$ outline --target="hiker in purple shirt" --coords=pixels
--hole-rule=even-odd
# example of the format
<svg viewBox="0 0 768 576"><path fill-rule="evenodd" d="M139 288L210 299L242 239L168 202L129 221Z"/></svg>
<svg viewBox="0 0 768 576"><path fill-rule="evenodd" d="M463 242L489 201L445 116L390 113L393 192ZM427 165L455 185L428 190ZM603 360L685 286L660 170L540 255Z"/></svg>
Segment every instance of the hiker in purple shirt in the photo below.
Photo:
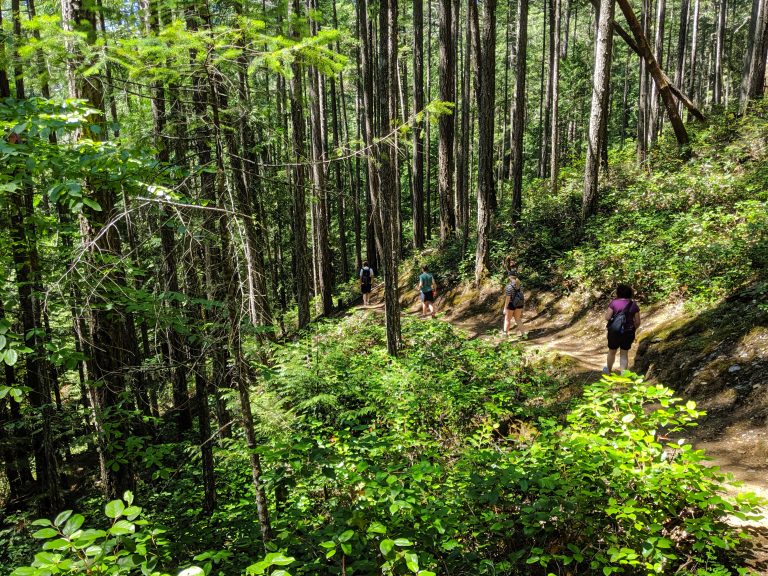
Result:
<svg viewBox="0 0 768 576"><path fill-rule="evenodd" d="M625 284L617 284L616 298L611 301L604 317L607 322L607 331L608 345L607 364L603 369L603 374L609 374L613 368L617 350L620 349L620 368L622 372L628 368L628 352L635 339L636 334L641 322L639 306L633 300L633 291L631 287Z"/></svg>

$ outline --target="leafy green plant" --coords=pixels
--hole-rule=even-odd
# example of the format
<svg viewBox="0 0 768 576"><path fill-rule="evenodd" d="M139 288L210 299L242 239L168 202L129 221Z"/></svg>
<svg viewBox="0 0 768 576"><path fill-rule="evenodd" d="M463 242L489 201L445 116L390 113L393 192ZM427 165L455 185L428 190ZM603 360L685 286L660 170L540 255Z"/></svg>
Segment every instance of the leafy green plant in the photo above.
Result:
<svg viewBox="0 0 768 576"><path fill-rule="evenodd" d="M54 520L42 519L34 521L33 525L42 527L32 535L37 539L43 540L42 551L37 553L31 565L18 567L12 572L12 576L49 576L53 574L69 574L112 575L141 573L146 576L169 576L162 566L167 559L164 554L168 543L164 536L165 530L150 527L146 521L140 518L142 510L133 504L133 495L127 491L122 499L109 502L104 509L104 515L111 521L106 529L83 528L86 518L69 510L59 513ZM202 568L191 567L181 571L178 576L201 576L205 573Z"/></svg>

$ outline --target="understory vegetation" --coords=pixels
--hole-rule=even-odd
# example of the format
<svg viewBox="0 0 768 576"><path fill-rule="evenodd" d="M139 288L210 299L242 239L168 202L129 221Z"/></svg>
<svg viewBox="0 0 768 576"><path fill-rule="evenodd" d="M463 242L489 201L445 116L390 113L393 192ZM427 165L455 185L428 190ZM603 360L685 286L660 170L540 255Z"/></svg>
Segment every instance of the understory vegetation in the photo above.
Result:
<svg viewBox="0 0 768 576"><path fill-rule="evenodd" d="M311 335L278 350L274 367L262 367L263 388L253 400L258 419L265 487L275 500L272 525L276 536L266 557L260 547L244 441L236 436L216 448L221 505L209 519L199 513L200 487L192 444L156 444L151 477L135 494L107 505L103 515L96 500L80 500L86 517L65 513L53 522L18 519L17 532L43 541L32 565L15 569L13 576L60 574L163 574L180 565L185 575L286 574L452 574L671 573L724 574L743 535L726 524L726 516L749 518L756 502L753 496L725 497L720 471L703 465L704 455L682 439L699 414L693 402L684 403L663 386L648 384L634 374L606 377L569 400L563 378L549 373L521 345L468 338L444 322L405 322L406 349L399 359L386 356L383 328L369 316L358 313L340 322L320 324ZM20 549L17 539L13 559L4 553L4 565L33 553L29 540Z"/></svg>
<svg viewBox="0 0 768 576"><path fill-rule="evenodd" d="M548 181L532 179L521 224L509 227L501 216L492 245L492 260L500 271L504 256L511 255L521 263L528 283L569 292L593 292L600 296L610 294L618 280L632 284L644 302L657 302L672 298L684 299L694 307L705 307L753 283L763 295L768 291L768 104L755 102L749 115L737 115L731 110L714 116L705 124L689 124L695 157L684 163L673 153L674 143L668 133L655 150L647 166L637 166L634 147L613 148L597 213L582 227L580 217L583 167L578 164L561 170L562 188L555 196L547 189ZM447 249L425 258L448 284L471 278L475 247L470 243L463 252L460 240Z"/></svg>

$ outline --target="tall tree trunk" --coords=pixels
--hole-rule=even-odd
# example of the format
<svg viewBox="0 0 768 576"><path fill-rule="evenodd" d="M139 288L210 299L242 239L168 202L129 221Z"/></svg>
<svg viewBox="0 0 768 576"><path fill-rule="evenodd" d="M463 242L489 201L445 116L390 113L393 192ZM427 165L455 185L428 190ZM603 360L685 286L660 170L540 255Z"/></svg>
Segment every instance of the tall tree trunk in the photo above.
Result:
<svg viewBox="0 0 768 576"><path fill-rule="evenodd" d="M381 233L380 248L381 248L385 298L385 318L387 338L387 350L390 355L397 355L401 345L400 312L398 278L398 249L399 231L396 218L396 212L399 208L399 187L396 181L395 159L396 149L393 137L383 140L391 130L391 121L396 118L397 85L396 81L397 63L397 0L379 0L379 87L378 98L381 116L379 137L381 143L377 146L379 185L376 201Z"/></svg>
<svg viewBox="0 0 768 576"><path fill-rule="evenodd" d="M759 40L761 36L760 28L763 22L766 7L768 7L766 0L752 0L752 6L750 18L750 22L747 34L747 45L744 57L743 69L740 90L740 107L743 112L752 94L750 94L753 83L758 56L757 56Z"/></svg>
<svg viewBox="0 0 768 576"><path fill-rule="evenodd" d="M440 209L440 243L445 243L453 233L455 229L455 209L453 201L454 166L454 134L455 114L451 113L439 116L438 181L438 193ZM439 50L440 54L439 67L439 96L441 101L448 102L455 104L455 53L452 21L453 17L452 0L439 0Z"/></svg>
<svg viewBox="0 0 768 576"><path fill-rule="evenodd" d="M294 276L296 284L296 297L298 308L298 329L304 329L310 323L309 286L309 276L310 264L307 243L306 204L306 172L304 166L306 161L305 136L304 103L302 81L302 71L296 63L291 63L292 72L289 83L291 123L292 127L293 161L293 246ZM293 15L297 18L302 14L299 0L292 0ZM292 30L292 36L295 40L299 38L298 31Z"/></svg>
<svg viewBox="0 0 768 576"><path fill-rule="evenodd" d="M647 147L649 127L649 113L648 109L649 93L648 95L649 82L646 59L640 54L639 77L639 86L638 107L637 130L636 134L637 156L638 164L643 165L647 159ZM641 14L642 22L641 26L643 35L647 35L648 29L649 15L650 7L649 0L641 0Z"/></svg>
<svg viewBox="0 0 768 576"><path fill-rule="evenodd" d="M714 105L718 106L723 103L723 64L722 66L725 38L727 6L727 0L719 0L717 20L716 39L716 45L714 57L714 76L713 99Z"/></svg>
<svg viewBox="0 0 768 576"><path fill-rule="evenodd" d="M697 70L699 23L699 18L700 0L694 0L694 7L692 29L692 34L689 69L687 90L691 97L695 99L697 80L696 76Z"/></svg>
<svg viewBox="0 0 768 576"><path fill-rule="evenodd" d="M114 460L113 455L122 448L117 442L107 442L104 429L100 424L103 415L117 406L125 389L124 376L126 341L125 315L119 303L109 301L109 292L121 290L125 283L121 273L116 270L101 278L103 292L94 294L90 303L90 347L89 373L92 382L100 384L91 390L94 413L97 429L103 492L106 498L114 498L133 486L133 476L130 463L107 465ZM113 191L102 185L93 186L89 185L89 194L101 210L84 209L80 217L80 230L89 263L99 269L104 259L112 262L121 260L121 241L116 227L109 225L117 215ZM86 79L76 71L81 61L72 42L67 40L70 56L67 62L67 78L70 98L82 98L95 110L103 111L103 89L97 77ZM62 0L62 20L66 33L78 32L84 35L89 45L96 43L96 17L91 6L76 0ZM90 124L100 126L100 134L87 129L80 135L97 141L106 131L102 116L93 116ZM124 442L129 436L127 423L122 420L113 424L113 430Z"/></svg>
<svg viewBox="0 0 768 576"><path fill-rule="evenodd" d="M10 232L12 257L15 270L22 329L26 344L32 351L25 356L25 384L29 389L29 400L35 413L40 414L40 426L34 426L31 437L37 484L44 496L39 507L40 513L49 513L62 509L64 501L59 482L58 460L53 437L53 421L54 413L51 403L51 384L49 377L52 371L45 346L44 330L39 296L42 292L42 284L36 226L34 220L34 192L31 181L22 165L14 170L13 176L18 187L9 203L10 211ZM20 8L19 0L12 0L11 9L14 43L13 57L16 99L22 100L26 98L23 67L19 49L22 44ZM0 82L7 83L0 90L3 94L9 92L6 78L0 78Z"/></svg>
<svg viewBox="0 0 768 576"><path fill-rule="evenodd" d="M512 124L511 158L513 186L512 207L512 223L519 222L522 212L523 150L523 141L526 103L525 96L527 50L528 0L517 0L517 11L518 17L516 35L516 81L514 105L512 116Z"/></svg>
<svg viewBox="0 0 768 576"><path fill-rule="evenodd" d="M349 275L348 253L346 235L345 209L346 199L343 185L340 160L335 160L333 164L337 202L338 235L340 259L340 276L345 282ZM330 94L332 113L332 127L333 145L335 150L339 150L341 144L339 126L339 116L336 85L335 78L330 78Z"/></svg>
<svg viewBox="0 0 768 576"><path fill-rule="evenodd" d="M764 5L761 11L761 17L757 32L760 32L755 41L755 58L756 62L752 76L749 91L749 97L752 99L762 98L765 94L766 82L766 69L768 57L768 1L764 1Z"/></svg>
<svg viewBox="0 0 768 576"><path fill-rule="evenodd" d="M496 79L496 0L487 0L483 2L484 12L482 36L480 40L477 5L474 0L470 0L470 13L473 20L473 28L478 38L475 42L474 53L476 60L476 96L478 104L478 123L479 129L478 162L477 219L477 238L475 270L475 282L478 286L489 267L489 244L491 231L492 199L494 195L493 147Z"/></svg>
<svg viewBox="0 0 768 576"><path fill-rule="evenodd" d="M312 66L308 67L308 83L310 106L310 141L312 161L311 168L313 187L313 200L312 204L314 241L316 252L318 272L318 290L321 297L323 315L328 315L333 311L332 291L333 287L332 276L332 266L330 249L329 234L330 223L328 219L328 193L325 180L325 163L327 159L325 153L323 121L321 101L323 95L320 75L317 67ZM310 32L314 36L318 33L318 23L310 17ZM312 0L308 0L308 8L311 9Z"/></svg>
<svg viewBox="0 0 768 576"><path fill-rule="evenodd" d="M465 39L463 43L461 74L461 107L459 141L457 146L456 181L457 197L459 201L456 209L463 240L468 238L469 229L468 215L465 210L465 201L469 195L470 131L471 101L470 83L471 79L471 72L474 66L477 76L476 59L473 52L477 47L478 26L476 0L468 0L468 21L465 27Z"/></svg>
<svg viewBox="0 0 768 576"><path fill-rule="evenodd" d="M559 100L559 71L561 51L560 41L561 33L561 10L562 0L551 0L553 4L552 8L554 16L552 24L553 33L552 36L552 50L551 69L550 73L552 78L551 117L551 130L550 141L551 145L550 160L550 181L552 193L556 194L558 190L559 160L559 141L558 122Z"/></svg>
<svg viewBox="0 0 768 576"><path fill-rule="evenodd" d="M685 60L688 32L689 0L682 0L681 2L678 38L678 45L676 66L675 73L675 85L679 87L683 85L683 77L685 66Z"/></svg>
<svg viewBox="0 0 768 576"><path fill-rule="evenodd" d="M654 49L655 53L655 58L659 65L662 66L664 51L664 33L666 10L666 0L657 0L656 16L655 39ZM659 128L659 92L658 87L655 83L651 85L650 96L650 115L648 133L648 147L650 148L655 144Z"/></svg>
<svg viewBox="0 0 768 576"><path fill-rule="evenodd" d="M545 4L549 5L548 11L545 5L544 16L545 23L543 27L545 38L547 29L549 30L548 41L544 42L545 47L542 51L542 76L544 71L544 56L548 55L547 66L547 71L545 84L546 88L542 95L542 103L540 123L541 143L539 150L539 178L546 178L549 164L551 125L551 109L553 85L553 68L556 57L553 48L555 43L554 24L554 4L557 0L546 0Z"/></svg>
<svg viewBox="0 0 768 576"><path fill-rule="evenodd" d="M425 124L423 121L415 121L413 129L413 147L412 170L413 174L412 203L413 246L418 249L423 248L425 240L424 205L424 141L423 132ZM419 115L424 108L425 104L423 79L423 60L424 56L423 45L423 0L413 0L413 104L414 114Z"/></svg>
<svg viewBox="0 0 768 576"><path fill-rule="evenodd" d="M612 30L614 15L614 0L601 0L598 18L598 31L596 41L595 61L592 85L592 100L590 117L588 143L585 174L584 192L582 206L582 221L596 212L598 193L598 180L599 174L602 127L604 120L608 113L606 93L609 89L612 48Z"/></svg>

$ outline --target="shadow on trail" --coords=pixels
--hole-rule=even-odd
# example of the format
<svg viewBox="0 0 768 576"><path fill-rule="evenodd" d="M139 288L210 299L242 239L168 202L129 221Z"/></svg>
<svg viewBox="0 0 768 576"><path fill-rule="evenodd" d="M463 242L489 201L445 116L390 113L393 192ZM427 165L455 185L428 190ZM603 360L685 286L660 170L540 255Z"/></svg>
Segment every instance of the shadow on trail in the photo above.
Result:
<svg viewBox="0 0 768 576"><path fill-rule="evenodd" d="M768 421L768 315L755 304L761 300L749 289L735 295L714 308L691 318L671 322L659 327L640 341L634 368L696 400L708 413L700 422L699 438L707 440L720 436L723 430L732 426L765 426ZM768 443L764 448L768 454Z"/></svg>

